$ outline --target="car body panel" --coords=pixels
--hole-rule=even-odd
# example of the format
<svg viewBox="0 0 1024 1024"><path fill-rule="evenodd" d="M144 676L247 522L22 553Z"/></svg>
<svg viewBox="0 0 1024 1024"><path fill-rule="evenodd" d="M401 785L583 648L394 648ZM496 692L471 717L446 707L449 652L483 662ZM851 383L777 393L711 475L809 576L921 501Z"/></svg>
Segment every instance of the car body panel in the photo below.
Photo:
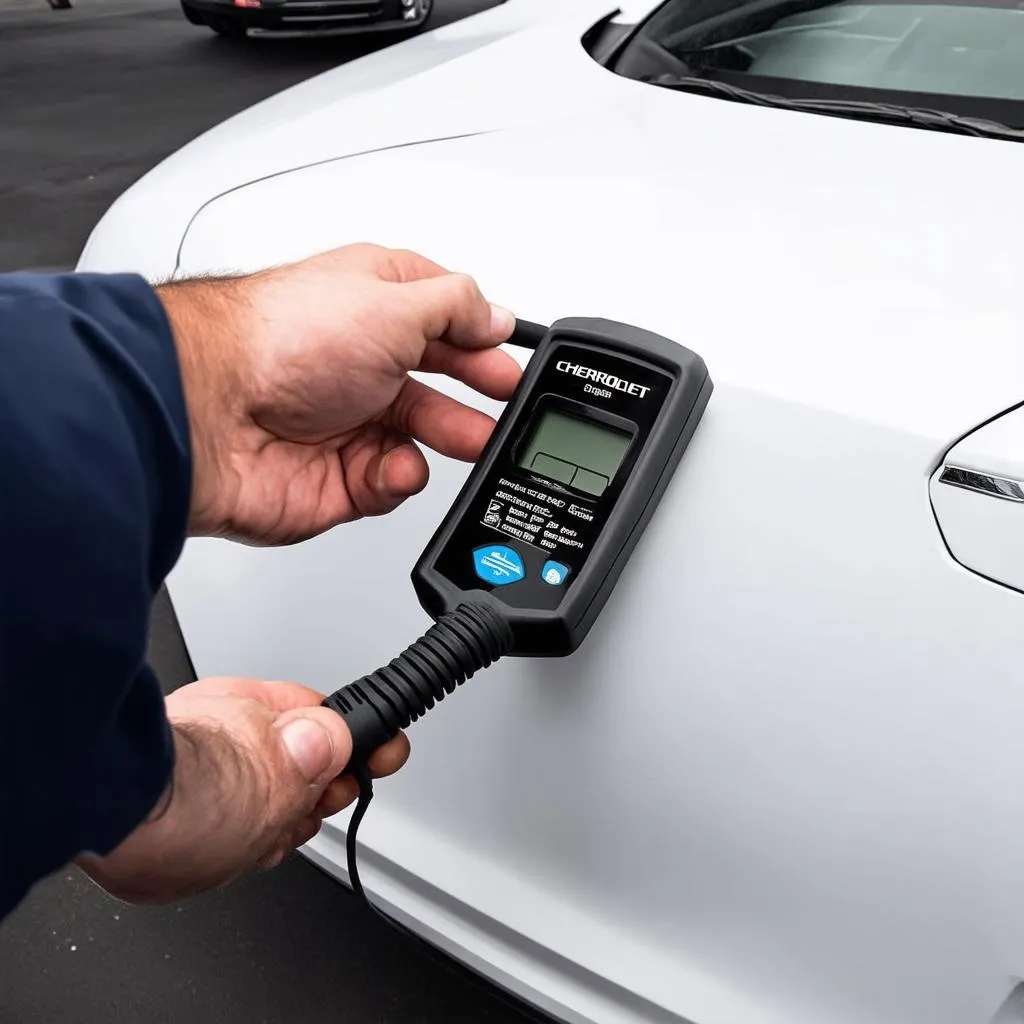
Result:
<svg viewBox="0 0 1024 1024"><path fill-rule="evenodd" d="M610 10L608 0L560 0L556 9L546 0L514 0L411 39L298 84L238 114L206 132L156 166L116 200L89 237L81 258L96 270L136 269L152 276L165 276L177 266L177 249L192 217L206 202L250 182L320 162L417 142L496 130L523 121L552 106L554 95L566 109L590 99L562 79L557 63L545 69L521 67L522 45L506 45L517 36L546 40L551 36L563 43L556 50L561 55L567 42L577 46L580 32ZM471 71L473 86L467 89L455 65ZM152 209L152 195L161 195L161 210ZM144 220L146 232L135 229Z"/></svg>
<svg viewBox="0 0 1024 1024"><path fill-rule="evenodd" d="M930 494L939 527L952 555L960 564L986 577L1024 593L1024 407L1018 407L971 432L949 450L931 479ZM967 487L951 483L946 472L947 468L955 471L953 479L963 481L962 470L989 482L987 490L978 486L979 480L967 477Z"/></svg>
<svg viewBox="0 0 1024 1024"><path fill-rule="evenodd" d="M1010 144L728 104L617 79L593 64L578 43L562 20L491 44L505 74L517 65L539 88L496 100L500 113L425 133L407 106L417 87L372 90L351 100L354 144L319 163L300 153L294 170L194 201L183 243L152 257L117 218L100 228L84 266L132 263L172 270L249 269L358 239L411 247L478 277L488 294L535 321L582 315L624 320L679 340L705 357L717 389L679 470L589 639L571 659L499 662L414 726L410 766L382 785L361 832L364 882L372 895L413 928L497 982L564 1020L605 1024L989 1024L1024 972L1024 793L1020 753L1024 696L1017 649L1024 621L1024 595L963 568L947 551L929 500L929 480L955 442L1024 397L1016 263L1024 148ZM407 575L467 475L467 467L430 454L432 485L391 515L340 528L300 546L274 551L192 540L169 585L198 672L298 678L327 692L386 662L427 627ZM158 197L216 170L227 155L212 143L136 193L135 208L158 221ZM479 50L437 70L452 98L492 82L489 54ZM344 878L342 814L307 849L316 863ZM309 137L333 123L330 106L297 120ZM453 382L431 382L493 413L498 407ZM291 133L284 113L267 132L267 148ZM386 112L389 143L363 145ZM409 201L371 204L382 191Z"/></svg>
<svg viewBox="0 0 1024 1024"><path fill-rule="evenodd" d="M208 204L196 217L180 248L182 273L210 266L244 270L347 241L366 239L423 249L444 265L470 268L489 292L530 319L547 321L568 315L596 315L633 322L697 348L716 367L715 379L950 441L1019 401L1023 362L1015 304L1019 286L1013 251L1023 213L1005 204L1024 161L1019 145L953 136L734 105L627 82L619 95L498 133L375 152L350 161L320 165L246 186ZM410 181L432 201L389 211L360 199L382 189L398 196ZM666 136L662 126L672 117L684 119L688 132ZM595 87L619 80L591 64ZM691 287L696 298L682 306Z"/></svg>

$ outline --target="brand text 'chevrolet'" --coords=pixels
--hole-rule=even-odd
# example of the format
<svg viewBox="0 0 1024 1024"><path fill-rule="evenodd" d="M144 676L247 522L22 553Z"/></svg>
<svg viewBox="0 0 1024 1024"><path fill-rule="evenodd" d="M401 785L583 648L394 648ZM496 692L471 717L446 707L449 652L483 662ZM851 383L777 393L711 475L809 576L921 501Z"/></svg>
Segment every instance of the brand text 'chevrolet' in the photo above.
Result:
<svg viewBox="0 0 1024 1024"><path fill-rule="evenodd" d="M632 396L643 398L650 391L650 387L632 383L611 374L565 360L556 363L556 371L568 373L618 391L624 392Z"/></svg>

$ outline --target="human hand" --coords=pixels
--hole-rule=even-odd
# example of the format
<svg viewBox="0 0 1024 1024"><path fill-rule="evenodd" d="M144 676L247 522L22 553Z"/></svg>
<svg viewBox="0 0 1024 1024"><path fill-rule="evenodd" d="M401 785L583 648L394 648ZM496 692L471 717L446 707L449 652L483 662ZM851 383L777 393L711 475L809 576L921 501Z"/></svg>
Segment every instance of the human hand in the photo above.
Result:
<svg viewBox="0 0 1024 1024"><path fill-rule="evenodd" d="M470 461L477 459L494 425L492 419L407 376L413 370L446 374L497 400L509 399L522 373L516 361L494 348L511 337L513 314L488 304L471 278L451 273L415 253L354 244L286 266L243 277L170 283L158 289L175 333L190 416L195 468L190 532L226 536L256 544L288 544L362 516L387 513L426 485L429 469L417 441L449 457Z"/></svg>
<svg viewBox="0 0 1024 1024"><path fill-rule="evenodd" d="M356 781L348 776L337 777L348 762L352 744L347 725L333 710L320 706L323 694L298 684L235 678L210 678L181 688L167 697L166 708L175 736L176 760L172 785L154 812L114 850L104 857L82 856L77 862L93 879L114 895L131 902L156 903L171 901L224 885L252 867L273 868L292 850L317 834L324 819L349 805L359 795ZM368 765L375 776L397 772L409 755L409 744L403 733L375 752Z"/></svg>

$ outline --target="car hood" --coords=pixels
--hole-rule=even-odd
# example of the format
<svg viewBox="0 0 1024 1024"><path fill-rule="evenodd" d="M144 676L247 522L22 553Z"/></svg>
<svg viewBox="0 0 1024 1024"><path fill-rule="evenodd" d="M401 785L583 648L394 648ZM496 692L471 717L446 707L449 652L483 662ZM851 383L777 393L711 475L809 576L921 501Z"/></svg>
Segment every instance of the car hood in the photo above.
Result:
<svg viewBox="0 0 1024 1024"><path fill-rule="evenodd" d="M569 659L508 659L414 727L415 766L387 785L368 825L364 878L376 899L438 944L563 1020L605 1022L954 1021L990 1019L1020 956L1020 837L1003 834L1019 808L1010 778L1021 731L1014 639L1021 634L1020 596L956 568L945 551L929 507L928 478L951 441L1024 396L1018 266L1024 150L1020 145L743 106L620 80L577 52L566 57L565 76L593 83L588 106L561 107L506 130L335 161L254 183L207 205L182 244L181 272L255 268L358 239L410 247L479 279L487 295L532 320L595 315L631 322L690 346L706 359L716 390L679 473L586 646ZM466 480L462 465L428 452L432 485L396 513L292 548L264 551L193 541L169 586L198 671L298 679L326 692L386 661L425 625L407 574ZM344 873L342 826L330 822L312 848L322 866ZM472 402L470 390L434 375L435 386Z"/></svg>
<svg viewBox="0 0 1024 1024"><path fill-rule="evenodd" d="M1013 663L1021 597L955 568L941 543L928 502L928 477L953 439L1024 397L1018 273L1024 151L1019 145L732 104L625 81L596 66L578 44L585 19L522 31L390 89L345 100L353 132L338 158L250 151L280 168L204 204L180 245L181 274L257 268L358 239L409 247L478 278L488 295L532 320L595 315L632 322L688 345L705 357L717 390L674 484L587 646L569 660L509 659L415 728L416 766L390 782L369 823L365 879L379 901L466 962L566 1020L667 1021L986 1020L1020 959L1018 844L1004 822L1020 819L1007 773L1020 732ZM192 540L169 585L198 671L299 679L326 692L393 656L397 641L422 631L424 615L404 578L465 480L463 466L429 452L432 486L395 513L282 550ZM330 822L313 848L321 863L341 875L345 840ZM435 386L492 409L450 379ZM168 190L150 193L145 217L156 217Z"/></svg>
<svg viewBox="0 0 1024 1024"><path fill-rule="evenodd" d="M435 140L489 132L535 119L541 112L571 108L590 99L581 91L586 83L563 74L565 50L579 49L582 33L616 8L607 0L511 0L486 11L410 39L307 80L244 111L198 137L148 173L118 199L91 234L80 261L80 267L99 271L132 269L153 277L163 276L193 215L208 201L243 185L316 163Z"/></svg>
<svg viewBox="0 0 1024 1024"><path fill-rule="evenodd" d="M744 106L625 81L599 68L580 49L569 62L566 79L588 83L589 105L566 112L562 105L532 123L476 137L406 147L312 167L252 184L215 200L196 217L181 247L181 272L258 267L359 239L418 249L441 263L473 273L492 297L533 321L580 315L624 320L679 340L705 355L717 383L733 385L931 436L937 453L971 427L1024 398L1017 247L1024 213L1018 186L1024 170L1024 146L1009 143Z"/></svg>

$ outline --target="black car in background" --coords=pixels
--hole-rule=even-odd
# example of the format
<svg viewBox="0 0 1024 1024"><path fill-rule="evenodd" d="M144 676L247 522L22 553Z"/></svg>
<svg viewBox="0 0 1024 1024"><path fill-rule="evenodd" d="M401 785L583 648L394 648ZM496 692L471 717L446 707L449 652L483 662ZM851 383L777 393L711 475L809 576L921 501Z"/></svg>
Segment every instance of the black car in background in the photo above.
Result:
<svg viewBox="0 0 1024 1024"><path fill-rule="evenodd" d="M432 13L435 0L181 0L182 11L191 23L208 27L222 36L244 38L250 29L274 31L318 31L327 30L357 33L378 30L411 30L423 27Z"/></svg>

